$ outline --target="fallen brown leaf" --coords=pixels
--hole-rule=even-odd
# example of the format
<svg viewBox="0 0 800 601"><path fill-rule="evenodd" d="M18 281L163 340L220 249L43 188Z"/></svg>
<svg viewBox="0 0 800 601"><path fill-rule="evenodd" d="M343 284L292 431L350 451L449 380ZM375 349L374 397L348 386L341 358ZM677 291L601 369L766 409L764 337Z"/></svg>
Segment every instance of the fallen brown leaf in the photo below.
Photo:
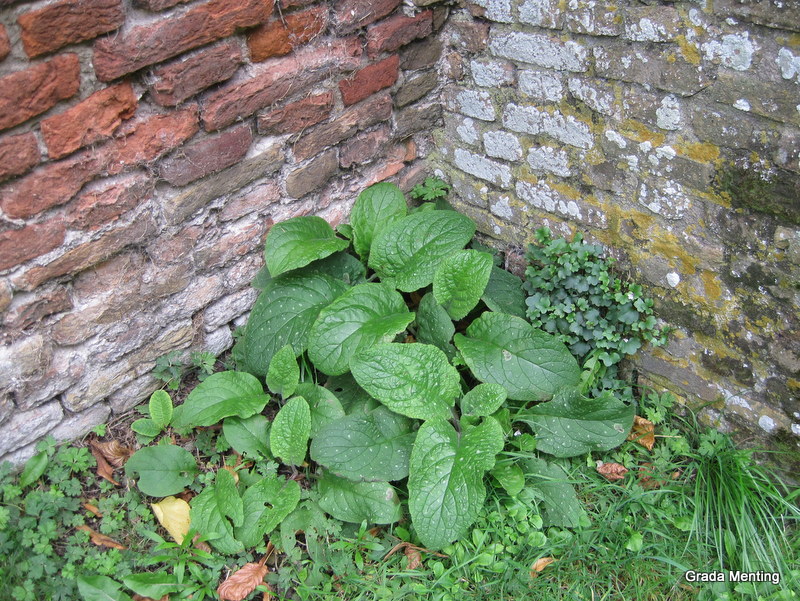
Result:
<svg viewBox="0 0 800 601"><path fill-rule="evenodd" d="M404 550L404 553L407 559L407 563L406 570L413 570L417 568L422 565L422 560L420 550L412 545L408 545Z"/></svg>
<svg viewBox="0 0 800 601"><path fill-rule="evenodd" d="M232 574L218 587L217 593L221 601L243 601L249 594L253 592L258 585L262 583L269 569L264 564L267 558L266 554L259 563L248 563Z"/></svg>
<svg viewBox="0 0 800 601"><path fill-rule="evenodd" d="M630 433L627 438L628 441L634 441L651 451L655 443L654 424L648 420L639 416L635 416L633 425Z"/></svg>
<svg viewBox="0 0 800 601"><path fill-rule="evenodd" d="M102 517L102 514L97 506L91 503L87 502L86 501L83 505L83 506L87 511L91 512L94 516L99 518Z"/></svg>
<svg viewBox="0 0 800 601"><path fill-rule="evenodd" d="M100 533L85 525L81 525L75 529L85 531L89 533L91 542L96 545L113 548L121 550L125 550L127 547L105 535Z"/></svg>
<svg viewBox="0 0 800 601"><path fill-rule="evenodd" d="M147 597L134 593L132 597L133 601L169 601L169 595L165 595L161 598L158 600Z"/></svg>
<svg viewBox="0 0 800 601"><path fill-rule="evenodd" d="M610 481L623 480L628 471L629 470L619 463L605 463L597 462L600 464L596 467L596 471Z"/></svg>
<svg viewBox="0 0 800 601"><path fill-rule="evenodd" d="M418 547L406 541L402 541L398 543L387 552L383 559L384 561L399 550L403 548L405 556L409 557L409 549L410 549L418 553L423 552L444 558L448 557L447 555L436 552L420 547Z"/></svg>
<svg viewBox="0 0 800 601"><path fill-rule="evenodd" d="M549 565L556 560L552 557L546 557L538 559L531 567L530 572L531 578L535 578Z"/></svg>
<svg viewBox="0 0 800 601"><path fill-rule="evenodd" d="M638 479L641 486L648 490L658 489L668 483L664 480L661 480L654 477L655 473L653 465L650 463L644 463L639 466L639 474Z"/></svg>
<svg viewBox="0 0 800 601"><path fill-rule="evenodd" d="M115 467L122 467L129 457L134 453L134 449L121 444L119 441L115 440L104 442L92 440L91 443L105 458L109 463Z"/></svg>
<svg viewBox="0 0 800 601"><path fill-rule="evenodd" d="M197 549L208 553L212 553L211 548L206 542L199 540L201 534L195 534L192 541L192 546Z"/></svg>
<svg viewBox="0 0 800 601"><path fill-rule="evenodd" d="M114 479L113 474L114 469L106 459L100 450L94 445L98 444L94 441L90 441L91 453L95 458L97 465L97 470L96 468L97 475L107 480L116 486L120 486L120 483Z"/></svg>

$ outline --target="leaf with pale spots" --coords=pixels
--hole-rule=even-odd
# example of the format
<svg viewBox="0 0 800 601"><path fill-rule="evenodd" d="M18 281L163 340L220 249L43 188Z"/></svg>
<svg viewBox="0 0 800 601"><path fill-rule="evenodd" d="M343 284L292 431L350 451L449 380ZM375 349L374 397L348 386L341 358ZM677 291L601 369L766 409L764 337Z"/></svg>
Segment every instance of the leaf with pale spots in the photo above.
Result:
<svg viewBox="0 0 800 601"><path fill-rule="evenodd" d="M336 237L333 229L325 220L317 216L299 216L273 225L265 241L265 249L264 253L267 266L272 277L276 277L285 272L305 266L315 260L323 258L348 247L348 242Z"/></svg>
<svg viewBox="0 0 800 601"><path fill-rule="evenodd" d="M175 409L172 424L175 429L185 429L216 424L226 417L235 416L245 418L260 413L271 398L265 394L262 386L258 379L249 373L230 371L211 374L191 392L183 404Z"/></svg>
<svg viewBox="0 0 800 601"><path fill-rule="evenodd" d="M319 482L320 499L319 504L322 509L335 518L349 523L360 523L365 520L369 523L378 524L389 524L398 521L401 516L400 500L394 488L387 482L356 482L338 477L326 471Z"/></svg>
<svg viewBox="0 0 800 601"><path fill-rule="evenodd" d="M392 223L404 217L407 212L406 201L401 189L397 185L386 182L381 182L367 188L360 193L354 204L350 218L353 229L353 245L355 250L365 263L368 259L371 245L376 235Z"/></svg>

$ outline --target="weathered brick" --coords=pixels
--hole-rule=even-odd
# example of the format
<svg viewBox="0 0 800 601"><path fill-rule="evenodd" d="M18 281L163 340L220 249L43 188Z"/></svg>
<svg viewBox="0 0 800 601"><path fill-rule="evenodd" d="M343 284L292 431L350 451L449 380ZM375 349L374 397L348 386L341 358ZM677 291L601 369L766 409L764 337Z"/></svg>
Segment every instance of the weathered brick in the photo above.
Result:
<svg viewBox="0 0 800 601"><path fill-rule="evenodd" d="M0 24L0 61L10 54L11 46L5 26L2 24Z"/></svg>
<svg viewBox="0 0 800 601"><path fill-rule="evenodd" d="M431 104L417 103L404 109L397 114L395 120L394 138L402 140L413 134L418 132L432 129L441 125L442 121L442 106L438 103Z"/></svg>
<svg viewBox="0 0 800 601"><path fill-rule="evenodd" d="M392 98L387 94L382 94L370 98L346 110L330 123L319 125L299 139L293 147L294 159L299 162L307 159L320 152L326 148L337 144L359 131L391 118L392 112Z"/></svg>
<svg viewBox="0 0 800 601"><path fill-rule="evenodd" d="M0 182L9 177L23 174L38 163L40 158L40 154L36 138L33 133L28 133L0 138Z"/></svg>
<svg viewBox="0 0 800 601"><path fill-rule="evenodd" d="M470 0L467 4L467 8L473 16L494 21L508 23L513 22L511 0Z"/></svg>
<svg viewBox="0 0 800 601"><path fill-rule="evenodd" d="M305 11L289 14L281 19L275 19L257 28L248 34L247 41L252 61L259 62L271 57L282 56L288 54L297 47L308 42L320 34L326 29L328 22L328 12L326 6L319 6Z"/></svg>
<svg viewBox="0 0 800 601"><path fill-rule="evenodd" d="M390 14L400 5L402 0L376 0L372 2L365 2L361 0L339 0L334 7L334 15L337 25L337 29L340 33L349 34L378 20Z"/></svg>
<svg viewBox="0 0 800 601"><path fill-rule="evenodd" d="M353 77L340 81L338 85L341 92L343 101L345 106L353 105L382 89L390 87L396 82L399 74L399 55L393 55L383 60L363 68L355 73Z"/></svg>
<svg viewBox="0 0 800 601"><path fill-rule="evenodd" d="M413 17L407 17L403 15L394 16L370 28L367 35L367 52L371 59L383 52L393 52L416 39L428 36L432 31L432 11L426 10Z"/></svg>
<svg viewBox="0 0 800 601"><path fill-rule="evenodd" d="M276 181L268 181L255 187L251 190L233 197L227 202L219 215L220 221L228 221L235 220L254 212L261 213L280 200L281 196L281 191Z"/></svg>
<svg viewBox="0 0 800 601"><path fill-rule="evenodd" d="M510 167L506 165L469 152L461 148L457 148L455 152L455 163L458 168L479 178L490 182L504 188L509 188L511 185L512 177Z"/></svg>
<svg viewBox="0 0 800 601"><path fill-rule="evenodd" d="M290 104L281 109L275 109L258 117L258 132L264 134L275 134L298 133L325 120L330 116L334 103L332 92L327 92L315 95Z"/></svg>
<svg viewBox="0 0 800 601"><path fill-rule="evenodd" d="M622 33L623 28L620 8L614 4L602 2L597 4L594 0L573 0L565 14L564 28L575 33L603 36L616 36Z"/></svg>
<svg viewBox="0 0 800 601"><path fill-rule="evenodd" d="M341 167L347 169L354 165L367 163L381 157L389 141L389 126L383 126L373 131L360 134L355 136L344 144L340 152L340 163Z"/></svg>
<svg viewBox="0 0 800 601"><path fill-rule="evenodd" d="M30 296L8 310L3 319L3 325L13 331L20 331L48 316L70 310L73 306L67 288L61 284L52 289L36 294L19 296Z"/></svg>
<svg viewBox="0 0 800 601"><path fill-rule="evenodd" d="M400 88L395 95L395 102L398 107L402 107L407 105L426 96L434 90L438 84L438 74L434 71L429 71L418 76L407 80Z"/></svg>
<svg viewBox="0 0 800 601"><path fill-rule="evenodd" d="M778 0L758 0L744 3L740 0L715 0L713 7L713 12L725 18L736 16L751 22L772 27L783 28L793 31L800 32L800 6L795 2L782 2Z"/></svg>
<svg viewBox="0 0 800 601"><path fill-rule="evenodd" d="M232 123L239 118L249 116L258 110L290 95L297 93L326 78L334 71L349 70L358 66L361 53L361 45L356 37L342 40L337 40L328 45L300 50L290 57L278 58L263 64L261 71L253 77L245 81L226 85L209 95L204 104L203 119L204 128L209 131L220 129Z"/></svg>
<svg viewBox="0 0 800 601"><path fill-rule="evenodd" d="M71 228L85 230L96 230L115 220L125 213L135 208L151 197L154 187L154 183L148 176L138 173L133 173L108 182L103 181L100 185L85 189L68 205L65 217Z"/></svg>
<svg viewBox="0 0 800 601"><path fill-rule="evenodd" d="M32 290L48 280L64 275L76 273L94 265L114 254L128 245L145 240L157 227L150 216L141 216L132 223L107 232L96 240L82 244L66 252L58 258L43 266L30 269L14 280L14 285L23 290Z"/></svg>
<svg viewBox="0 0 800 601"><path fill-rule="evenodd" d="M338 172L339 166L336 150L332 149L321 154L305 165L288 174L286 181L286 190L288 195L293 198L300 198L322 187Z"/></svg>
<svg viewBox="0 0 800 601"><path fill-rule="evenodd" d="M453 18L452 23L453 30L456 34L456 40L459 48L470 53L476 53L484 51L487 47L489 38L489 24L484 22L478 22L471 19L459 19Z"/></svg>
<svg viewBox="0 0 800 601"><path fill-rule="evenodd" d="M519 17L521 22L540 27L554 29L562 29L564 22L565 14L567 10L566 6L561 4L559 0L525 0L519 7Z"/></svg>
<svg viewBox="0 0 800 601"><path fill-rule="evenodd" d="M28 119L46 111L62 100L72 97L78 91L80 83L80 68L77 54L65 54L24 70L15 72L0 78L0 130L22 123Z"/></svg>
<svg viewBox="0 0 800 601"><path fill-rule="evenodd" d="M410 44L401 50L400 68L404 70L414 70L432 67L439 59L441 55L443 47L441 40L435 37L430 37Z"/></svg>
<svg viewBox="0 0 800 601"><path fill-rule="evenodd" d="M240 45L234 41L227 41L212 47L201 50L188 57L184 57L157 69L152 73L155 81L150 87L150 94L155 102L163 106L175 106L208 87L231 78L244 61Z"/></svg>
<svg viewBox="0 0 800 601"><path fill-rule="evenodd" d="M122 0L63 0L36 10L26 12L19 16L18 21L21 28L21 37L25 51L29 57L33 57L48 53L67 45L91 39L120 27L125 19L124 9Z"/></svg>
<svg viewBox="0 0 800 601"><path fill-rule="evenodd" d="M217 135L193 142L184 146L162 162L160 173L161 177L173 185L182 186L233 165L245 156L253 140L252 133L249 126L244 125Z"/></svg>
<svg viewBox="0 0 800 601"><path fill-rule="evenodd" d="M681 31L681 19L680 14L674 6L646 6L644 7L628 8L625 13L625 37L634 41L653 42L665 42L674 41Z"/></svg>
<svg viewBox="0 0 800 601"><path fill-rule="evenodd" d="M5 310L9 306L11 302L13 297L13 293L9 284L6 280L0 280L0 312Z"/></svg>
<svg viewBox="0 0 800 601"><path fill-rule="evenodd" d="M109 81L147 66L173 57L186 51L231 35L239 28L252 26L265 22L272 10L272 0L211 0L175 17L169 17L152 24L138 26L123 35L109 37L95 42L93 62L97 76L102 81Z"/></svg>
<svg viewBox="0 0 800 601"><path fill-rule="evenodd" d="M153 11L161 11L167 8L169 8L181 3L186 3L192 0L134 0L134 5Z"/></svg>
<svg viewBox="0 0 800 601"><path fill-rule="evenodd" d="M18 265L28 260L45 254L61 245L65 237L65 227L63 223L57 220L39 224L32 224L16 230L6 230L0 234L0 271Z"/></svg>
<svg viewBox="0 0 800 601"><path fill-rule="evenodd" d="M261 219L257 218L253 222L242 225L235 223L228 223L222 231L214 232L210 242L198 244L194 256L199 271L204 271L220 268L243 256L262 249L264 240L267 232L272 223L272 219Z"/></svg>
<svg viewBox="0 0 800 601"><path fill-rule="evenodd" d="M584 72L588 69L587 52L585 47L571 40L565 42L551 36L535 33L508 31L491 32L489 47L494 55L528 63L551 69Z"/></svg>
<svg viewBox="0 0 800 601"><path fill-rule="evenodd" d="M258 291L251 287L249 287L222 298L207 308L204 313L204 321L206 331L210 332L231 322L251 309L258 295Z"/></svg>
<svg viewBox="0 0 800 601"><path fill-rule="evenodd" d="M99 90L68 110L43 120L40 125L41 130L50 158L62 158L81 147L91 144L109 136L117 129L124 119L128 119L134 115L138 102L130 83L124 83Z"/></svg>

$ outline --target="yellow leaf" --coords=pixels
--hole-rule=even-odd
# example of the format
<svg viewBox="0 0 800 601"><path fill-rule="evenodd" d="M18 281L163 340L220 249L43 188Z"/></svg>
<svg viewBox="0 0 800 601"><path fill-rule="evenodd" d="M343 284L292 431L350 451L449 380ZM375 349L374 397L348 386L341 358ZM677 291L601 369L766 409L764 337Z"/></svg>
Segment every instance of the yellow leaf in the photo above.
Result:
<svg viewBox="0 0 800 601"><path fill-rule="evenodd" d="M184 537L188 533L190 526L190 505L184 500L169 496L157 503L151 504L151 507L158 520L161 524L178 544L182 544Z"/></svg>

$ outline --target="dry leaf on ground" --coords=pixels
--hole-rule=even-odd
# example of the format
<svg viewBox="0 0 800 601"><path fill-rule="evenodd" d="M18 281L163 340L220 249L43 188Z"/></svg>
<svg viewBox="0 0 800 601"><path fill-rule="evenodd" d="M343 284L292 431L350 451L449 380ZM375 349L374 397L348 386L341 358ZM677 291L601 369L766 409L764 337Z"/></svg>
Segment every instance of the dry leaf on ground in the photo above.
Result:
<svg viewBox="0 0 800 601"><path fill-rule="evenodd" d="M654 424L650 421L637 415L635 416L633 425L630 433L627 438L628 441L634 441L651 451L655 443Z"/></svg>
<svg viewBox="0 0 800 601"><path fill-rule="evenodd" d="M606 463L598 462L596 469L596 471L610 481L620 480L624 478L628 471L629 470L619 463Z"/></svg>
<svg viewBox="0 0 800 601"><path fill-rule="evenodd" d="M407 559L407 563L406 570L413 570L417 568L422 565L422 560L420 550L412 545L410 545L405 547L404 553Z"/></svg>
<svg viewBox="0 0 800 601"><path fill-rule="evenodd" d="M556 560L552 557L546 557L538 559L531 567L530 572L531 578L535 578L549 565Z"/></svg>
<svg viewBox="0 0 800 601"><path fill-rule="evenodd" d="M659 488L667 484L667 480L661 480L655 477L656 473L655 473L653 464L649 463L644 463L639 466L639 484L645 489L650 490Z"/></svg>
<svg viewBox="0 0 800 601"><path fill-rule="evenodd" d="M88 511L92 513L95 517L101 518L102 517L102 513L100 512L98 507L94 504L93 503L85 502L84 504L83 502L83 507Z"/></svg>
<svg viewBox="0 0 800 601"><path fill-rule="evenodd" d="M182 499L177 498L173 496L169 496L156 503L150 504L153 512L161 525L167 530L170 535L178 544L182 544L185 536L188 532L190 527L190 507L188 503Z"/></svg>
<svg viewBox="0 0 800 601"><path fill-rule="evenodd" d="M103 442L93 440L90 444L102 454L109 463L115 467L122 467L129 457L134 453L134 449L126 446L115 440Z"/></svg>
<svg viewBox="0 0 800 601"><path fill-rule="evenodd" d="M230 575L217 589L217 593L221 601L243 601L258 585L262 584L267 573L268 569L264 564L267 558L266 554L259 563L249 563Z"/></svg>
<svg viewBox="0 0 800 601"><path fill-rule="evenodd" d="M96 468L97 475L107 480L116 486L120 486L120 483L114 479L113 474L114 469L106 459L100 450L96 446L96 441L90 441L91 449L91 453L95 459L97 464L97 470Z"/></svg>
<svg viewBox="0 0 800 601"><path fill-rule="evenodd" d="M102 546L121 550L125 550L127 547L105 535L100 533L85 525L80 525L76 529L88 532L92 543L98 546Z"/></svg>

